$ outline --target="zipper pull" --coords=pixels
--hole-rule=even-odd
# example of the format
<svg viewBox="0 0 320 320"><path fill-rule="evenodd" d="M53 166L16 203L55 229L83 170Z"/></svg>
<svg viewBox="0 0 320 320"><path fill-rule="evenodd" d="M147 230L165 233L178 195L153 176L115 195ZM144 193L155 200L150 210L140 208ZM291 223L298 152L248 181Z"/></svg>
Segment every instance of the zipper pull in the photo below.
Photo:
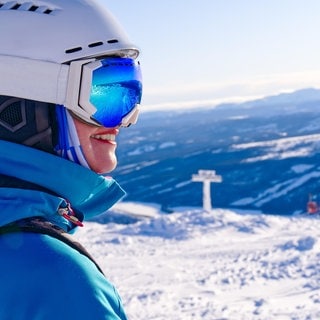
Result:
<svg viewBox="0 0 320 320"><path fill-rule="evenodd" d="M59 208L58 211L59 215L63 217L72 223L80 227L82 227L84 226L82 222L77 218L69 202L67 202L67 207L63 208L64 207Z"/></svg>

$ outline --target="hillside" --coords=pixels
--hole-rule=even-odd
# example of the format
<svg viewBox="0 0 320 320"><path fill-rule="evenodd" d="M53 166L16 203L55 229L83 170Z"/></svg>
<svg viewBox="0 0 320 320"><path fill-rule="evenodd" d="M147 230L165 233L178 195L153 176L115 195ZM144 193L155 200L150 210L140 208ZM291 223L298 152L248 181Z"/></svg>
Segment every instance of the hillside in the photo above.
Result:
<svg viewBox="0 0 320 320"><path fill-rule="evenodd" d="M191 176L200 169L215 170L223 177L223 182L211 186L213 206L231 208L257 209L267 213L293 214L305 211L309 193L317 195L320 187L319 179L320 117L320 89L305 89L292 93L284 94L239 104L225 104L210 108L184 111L143 112L137 125L122 130L119 139L118 155L119 165L113 175L128 192L127 201L156 202L166 208L183 205L196 206L202 205L202 183L191 183Z"/></svg>

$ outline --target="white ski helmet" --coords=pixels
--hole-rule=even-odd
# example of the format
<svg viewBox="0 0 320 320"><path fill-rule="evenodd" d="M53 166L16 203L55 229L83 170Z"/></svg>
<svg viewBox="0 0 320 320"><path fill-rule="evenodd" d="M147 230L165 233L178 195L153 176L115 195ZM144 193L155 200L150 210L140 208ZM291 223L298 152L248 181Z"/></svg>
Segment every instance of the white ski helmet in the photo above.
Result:
<svg viewBox="0 0 320 320"><path fill-rule="evenodd" d="M93 104L90 96L93 80L94 70L103 68L105 64L98 61L106 57L122 57L131 61L125 63L126 79L115 80L124 83L134 83L134 88L129 88L127 93L116 93L120 98L122 105L118 108L123 108L120 125L127 126L136 122L142 89L141 75L139 65L135 60L140 51L128 39L124 31L111 14L103 7L92 0L48 0L44 1L32 0L0 0L0 96L8 96L55 104L63 105L75 114L91 124L107 126L101 119L106 118L100 115L93 117L99 112L97 104ZM113 73L122 74L116 70L122 67L122 62L116 61Z"/></svg>
<svg viewBox="0 0 320 320"><path fill-rule="evenodd" d="M74 60L105 55L122 54L136 58L138 50L128 39L123 29L109 12L105 8L90 0L49 0L45 1L31 0L0 0L0 37L1 41L0 50L0 55L21 57L35 60L48 61L58 63L63 63Z"/></svg>

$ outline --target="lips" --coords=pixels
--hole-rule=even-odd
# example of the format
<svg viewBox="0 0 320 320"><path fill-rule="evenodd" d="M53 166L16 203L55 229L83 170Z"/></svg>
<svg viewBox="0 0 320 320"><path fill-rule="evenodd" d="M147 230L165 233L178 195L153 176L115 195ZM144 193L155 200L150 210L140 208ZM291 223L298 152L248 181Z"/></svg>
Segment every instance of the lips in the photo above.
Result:
<svg viewBox="0 0 320 320"><path fill-rule="evenodd" d="M91 135L91 138L104 141L111 142L115 142L116 138L116 136L119 132L119 130L115 129L104 132L99 132Z"/></svg>
<svg viewBox="0 0 320 320"><path fill-rule="evenodd" d="M102 135L92 135L91 137L95 139L102 140L115 141L115 138L116 136L112 134L104 134Z"/></svg>

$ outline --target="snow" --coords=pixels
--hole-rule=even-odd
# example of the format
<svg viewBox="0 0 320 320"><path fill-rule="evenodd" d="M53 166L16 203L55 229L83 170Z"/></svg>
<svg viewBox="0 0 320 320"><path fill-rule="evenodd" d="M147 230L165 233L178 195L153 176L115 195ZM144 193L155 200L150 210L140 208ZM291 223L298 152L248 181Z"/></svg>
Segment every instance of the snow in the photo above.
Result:
<svg viewBox="0 0 320 320"><path fill-rule="evenodd" d="M151 145L144 145L146 146L136 148L134 151L132 151L128 152L129 157L130 156L134 156L143 154L148 152L152 152L156 149L155 146Z"/></svg>
<svg viewBox="0 0 320 320"><path fill-rule="evenodd" d="M257 157L245 159L241 162L247 162L247 163L267 160L272 159L283 159L299 157L314 154L315 146L317 144L319 144L320 138L320 134L313 134L307 135L294 137L290 137L272 140L264 141L253 142L240 144L235 144L231 147L236 150L241 150L253 148L267 148L268 153Z"/></svg>
<svg viewBox="0 0 320 320"><path fill-rule="evenodd" d="M166 320L211 319L245 320L256 319L320 319L320 243L318 239L320 235L319 217L303 216L287 217L235 210L217 209L206 212L199 208L172 208L173 214L163 214L157 205L138 203L123 202L113 207L109 214L100 217L99 222L89 222L75 234L100 263L108 277L119 290L130 320L143 319ZM113 222L106 223L108 215L114 217ZM125 222L124 216L133 218Z"/></svg>
<svg viewBox="0 0 320 320"><path fill-rule="evenodd" d="M232 203L233 206L240 206L244 205L253 204L256 208L260 208L262 205L271 201L274 199L278 198L290 193L291 191L300 187L310 180L320 178L320 171L312 171L301 176L284 181L285 182L278 183L267 189L266 189L255 198L248 198L240 199Z"/></svg>
<svg viewBox="0 0 320 320"><path fill-rule="evenodd" d="M295 165L291 167L291 170L294 172L300 174L298 173L303 173L313 168L314 166L315 165L302 164L298 164L300 165Z"/></svg>
<svg viewBox="0 0 320 320"><path fill-rule="evenodd" d="M163 149L171 147L175 147L176 146L176 142L172 141L167 141L169 142L162 142L164 143L160 144L159 149Z"/></svg>

